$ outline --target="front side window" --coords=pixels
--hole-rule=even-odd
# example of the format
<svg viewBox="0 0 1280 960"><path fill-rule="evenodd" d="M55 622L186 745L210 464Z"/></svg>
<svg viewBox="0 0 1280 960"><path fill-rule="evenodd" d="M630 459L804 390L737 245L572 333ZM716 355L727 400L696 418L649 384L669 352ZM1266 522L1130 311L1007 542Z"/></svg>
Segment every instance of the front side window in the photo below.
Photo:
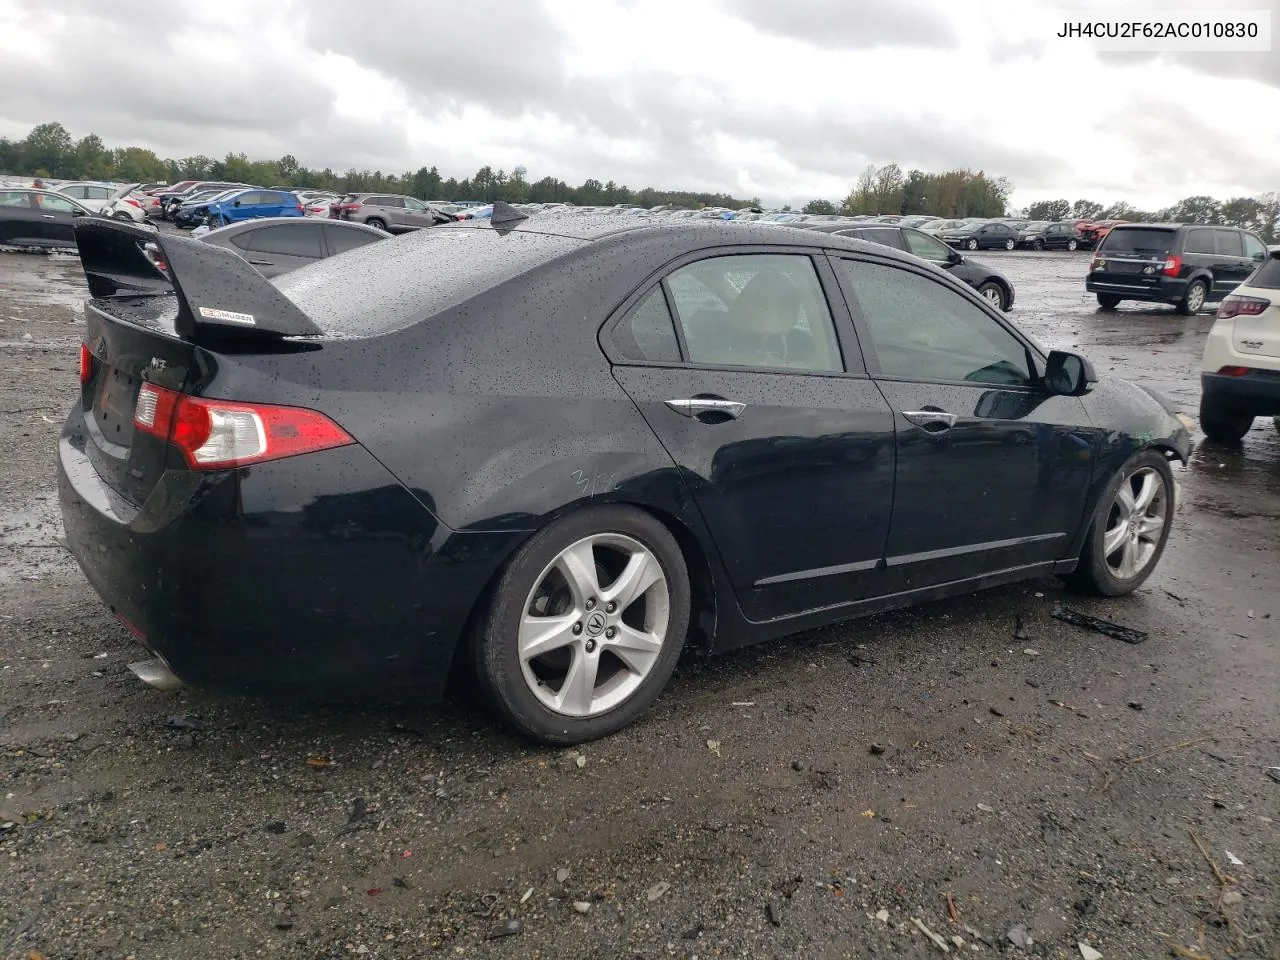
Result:
<svg viewBox="0 0 1280 960"><path fill-rule="evenodd" d="M81 208L68 198L63 197L50 194L37 194L37 201L42 208L59 212L71 213Z"/></svg>
<svg viewBox="0 0 1280 960"><path fill-rule="evenodd" d="M963 294L904 268L842 259L835 261L864 321L883 377L936 382L970 382L1022 386L1033 383L1023 342Z"/></svg>
<svg viewBox="0 0 1280 960"><path fill-rule="evenodd" d="M1266 259L1267 252L1265 247L1259 239L1251 234L1246 233L1242 235L1244 247L1244 255L1254 260L1262 260Z"/></svg>
<svg viewBox="0 0 1280 960"><path fill-rule="evenodd" d="M843 371L843 365L830 313L811 258L800 255L753 254L717 257L692 263L673 272L666 281L688 348L688 360L699 364L821 371Z"/></svg>
<svg viewBox="0 0 1280 960"><path fill-rule="evenodd" d="M947 245L933 237L919 231L905 228L902 232L910 252L919 257L935 261L949 261L951 250Z"/></svg>

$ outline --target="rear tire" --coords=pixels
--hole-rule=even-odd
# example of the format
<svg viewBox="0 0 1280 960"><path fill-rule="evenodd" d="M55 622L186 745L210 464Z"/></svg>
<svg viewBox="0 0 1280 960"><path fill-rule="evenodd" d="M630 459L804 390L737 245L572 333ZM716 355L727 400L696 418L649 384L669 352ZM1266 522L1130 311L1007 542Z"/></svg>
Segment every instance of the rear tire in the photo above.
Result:
<svg viewBox="0 0 1280 960"><path fill-rule="evenodd" d="M1197 315L1203 309L1207 296L1207 287L1203 280L1194 280L1187 288L1182 299L1177 305L1177 312L1183 315Z"/></svg>
<svg viewBox="0 0 1280 960"><path fill-rule="evenodd" d="M1121 301L1121 297L1110 294L1101 294L1097 294L1097 299L1100 306L1104 311L1114 311Z"/></svg>
<svg viewBox="0 0 1280 960"><path fill-rule="evenodd" d="M1115 475L1102 494L1083 547L1077 570L1066 578L1071 586L1081 591L1111 597L1132 593L1147 579L1157 566L1167 542L1175 507L1173 474L1166 458L1159 451L1143 450L1131 457Z"/></svg>
<svg viewBox="0 0 1280 960"><path fill-rule="evenodd" d="M1238 443L1251 428L1254 420L1253 415L1240 413L1218 402L1211 401L1202 396L1200 404L1199 417L1201 428L1209 439L1217 443L1229 445Z"/></svg>
<svg viewBox="0 0 1280 960"><path fill-rule="evenodd" d="M671 676L683 646L690 622L691 592L686 563L677 542L664 525L645 512L632 507L610 505L586 509L563 518L531 537L508 562L479 621L473 649L477 676L491 703L518 732L543 743L562 746L582 743L614 733L630 724L653 703ZM621 586L627 575L635 577L635 591Z"/></svg>
<svg viewBox="0 0 1280 960"><path fill-rule="evenodd" d="M367 226L386 231L387 229L387 223L381 219L374 217L375 218L370 218L365 222Z"/></svg>
<svg viewBox="0 0 1280 960"><path fill-rule="evenodd" d="M1068 251L1075 251L1078 247L1078 241L1074 239L1068 240L1067 247L1066 247Z"/></svg>
<svg viewBox="0 0 1280 960"><path fill-rule="evenodd" d="M1004 248L1008 251L1013 251L1016 245L1014 239L1008 239L1005 243Z"/></svg>
<svg viewBox="0 0 1280 960"><path fill-rule="evenodd" d="M993 281L988 281L977 287L977 292L993 305L1002 310L1007 310L1006 301L1006 295L1004 289L997 283Z"/></svg>

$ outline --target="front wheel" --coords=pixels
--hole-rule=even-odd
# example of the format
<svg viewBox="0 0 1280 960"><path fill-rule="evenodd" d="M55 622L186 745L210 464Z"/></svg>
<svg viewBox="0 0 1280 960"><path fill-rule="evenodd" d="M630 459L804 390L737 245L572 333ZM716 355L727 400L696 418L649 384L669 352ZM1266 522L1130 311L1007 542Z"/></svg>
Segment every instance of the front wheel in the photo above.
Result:
<svg viewBox="0 0 1280 960"><path fill-rule="evenodd" d="M971 251L978 249L978 242L976 238L970 238L965 244L966 248Z"/></svg>
<svg viewBox="0 0 1280 960"><path fill-rule="evenodd" d="M689 625L691 596L687 567L678 544L665 526L648 514L632 507L604 506L569 515L535 535L509 561L495 588L487 611L480 623L474 650L478 676L492 703L519 732L544 744L571 745L605 736L626 727L650 706L667 683L681 651Z"/></svg>
<svg viewBox="0 0 1280 960"><path fill-rule="evenodd" d="M1008 251L1014 250L1015 246L1015 241L1012 239L1007 239L1005 243L1004 248Z"/></svg>
<svg viewBox="0 0 1280 960"><path fill-rule="evenodd" d="M1153 572L1164 550L1171 527L1174 507L1174 480L1167 458L1157 451L1145 450L1130 458L1111 481L1101 498L1083 547L1078 568L1069 578L1073 586L1102 596L1121 596L1135 591Z"/></svg>
<svg viewBox="0 0 1280 960"><path fill-rule="evenodd" d="M1035 251L1042 251L1046 248L1043 240L1038 238L1033 241L1032 246Z"/></svg>
<svg viewBox="0 0 1280 960"><path fill-rule="evenodd" d="M1210 400L1202 395L1200 403L1199 418L1201 428L1210 440L1223 444L1237 444L1251 428L1254 418L1251 414L1244 414L1236 411L1218 401Z"/></svg>
<svg viewBox="0 0 1280 960"><path fill-rule="evenodd" d="M208 226L212 229L216 229L225 225L225 219L220 215L213 215L208 220Z"/></svg>
<svg viewBox="0 0 1280 960"><path fill-rule="evenodd" d="M1184 315L1196 315L1203 309L1207 296L1207 287L1203 280L1195 280L1188 287L1182 299L1177 305L1177 311Z"/></svg>
<svg viewBox="0 0 1280 960"><path fill-rule="evenodd" d="M1074 239L1070 239L1067 244L1067 250L1071 251L1075 251L1078 247L1078 241Z"/></svg>
<svg viewBox="0 0 1280 960"><path fill-rule="evenodd" d="M1114 311L1121 301L1120 297L1115 295L1098 293L1097 300L1101 308L1106 311Z"/></svg>
<svg viewBox="0 0 1280 960"><path fill-rule="evenodd" d="M992 281L989 281L984 283L977 288L977 292L995 307L1002 310L1006 309L1004 292L1000 285Z"/></svg>

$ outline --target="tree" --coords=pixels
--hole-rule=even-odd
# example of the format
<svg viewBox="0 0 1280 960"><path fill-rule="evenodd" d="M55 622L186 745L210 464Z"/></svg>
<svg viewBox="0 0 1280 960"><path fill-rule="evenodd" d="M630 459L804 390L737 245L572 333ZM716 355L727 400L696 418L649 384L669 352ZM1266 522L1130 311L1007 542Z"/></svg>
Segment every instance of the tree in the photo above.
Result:
<svg viewBox="0 0 1280 960"><path fill-rule="evenodd" d="M76 143L71 159L72 176L93 180L107 180L114 174L114 165L111 154L97 135L89 134Z"/></svg>
<svg viewBox="0 0 1280 960"><path fill-rule="evenodd" d="M1030 219L1038 221L1051 220L1062 220L1071 216L1072 206L1069 201L1063 199L1051 201L1039 201L1030 205L1027 210L1027 215Z"/></svg>
<svg viewBox="0 0 1280 960"><path fill-rule="evenodd" d="M424 200L440 199L439 190L441 183L441 177L436 167L421 167L412 177L412 194Z"/></svg>
<svg viewBox="0 0 1280 960"><path fill-rule="evenodd" d="M873 192L874 213L881 214L898 213L901 205L904 180L900 167L894 162L876 170Z"/></svg>
<svg viewBox="0 0 1280 960"><path fill-rule="evenodd" d="M1210 224L1222 224L1222 206L1219 201L1207 196L1192 196L1180 201L1165 212L1165 218L1171 221L1176 222Z"/></svg>
<svg viewBox="0 0 1280 960"><path fill-rule="evenodd" d="M277 166L283 180L287 181L291 185L298 176L301 169L299 162L292 154L287 154L278 161Z"/></svg>
<svg viewBox="0 0 1280 960"><path fill-rule="evenodd" d="M60 123L52 122L38 125L30 132L21 145L26 166L38 175L62 178L71 175L74 165L72 137Z"/></svg>
<svg viewBox="0 0 1280 960"><path fill-rule="evenodd" d="M1080 199L1073 204L1070 213L1071 216L1076 219L1097 219L1103 214L1104 208L1102 204L1090 200Z"/></svg>
<svg viewBox="0 0 1280 960"><path fill-rule="evenodd" d="M824 215L828 215L835 214L836 210L835 205L829 201L824 199L814 199L809 202L802 208L802 212L807 214Z"/></svg>
<svg viewBox="0 0 1280 960"><path fill-rule="evenodd" d="M848 215L854 215L876 212L873 210L876 181L876 167L868 166L859 177L853 190L844 200L841 206L841 213Z"/></svg>
<svg viewBox="0 0 1280 960"><path fill-rule="evenodd" d="M928 175L921 170L913 169L907 175L903 188L903 198L906 215L928 213Z"/></svg>
<svg viewBox="0 0 1280 960"><path fill-rule="evenodd" d="M113 151L113 161L114 177L127 182L148 182L165 179L168 173L165 163L158 158L154 152L139 147L127 147Z"/></svg>

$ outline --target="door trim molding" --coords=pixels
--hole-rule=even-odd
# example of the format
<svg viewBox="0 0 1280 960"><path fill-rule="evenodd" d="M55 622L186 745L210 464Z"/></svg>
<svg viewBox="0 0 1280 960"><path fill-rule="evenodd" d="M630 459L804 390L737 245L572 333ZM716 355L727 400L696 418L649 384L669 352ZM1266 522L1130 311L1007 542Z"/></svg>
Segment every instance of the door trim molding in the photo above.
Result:
<svg viewBox="0 0 1280 960"><path fill-rule="evenodd" d="M916 553L887 557L885 561L886 567L895 567L970 554L988 552L1021 546L1058 540L1064 540L1068 537L1065 531L996 541L985 542Z"/></svg>

